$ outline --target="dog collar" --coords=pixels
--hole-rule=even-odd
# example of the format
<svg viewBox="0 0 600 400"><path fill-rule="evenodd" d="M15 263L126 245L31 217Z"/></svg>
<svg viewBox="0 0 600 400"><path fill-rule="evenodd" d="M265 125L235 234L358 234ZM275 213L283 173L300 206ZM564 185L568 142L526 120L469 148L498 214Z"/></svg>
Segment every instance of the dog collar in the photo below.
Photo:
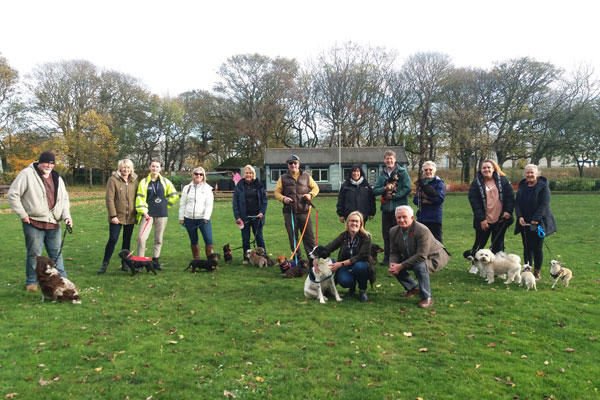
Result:
<svg viewBox="0 0 600 400"><path fill-rule="evenodd" d="M325 281L333 277L334 275L334 273L333 273L329 276L319 281L318 281L312 277L314 277L313 271L312 273L312 269L309 274L309 279L314 283L320 283Z"/></svg>
<svg viewBox="0 0 600 400"><path fill-rule="evenodd" d="M550 274L552 278L556 279L557 278L561 275L563 269L561 268L563 267L561 267L557 274Z"/></svg>

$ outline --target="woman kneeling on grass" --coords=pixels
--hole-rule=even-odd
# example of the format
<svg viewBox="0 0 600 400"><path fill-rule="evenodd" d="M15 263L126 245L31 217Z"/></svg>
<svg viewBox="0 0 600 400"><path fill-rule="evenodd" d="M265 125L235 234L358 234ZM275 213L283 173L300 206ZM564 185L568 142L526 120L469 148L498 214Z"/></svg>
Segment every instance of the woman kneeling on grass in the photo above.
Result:
<svg viewBox="0 0 600 400"><path fill-rule="evenodd" d="M198 232L200 229L205 245L205 253L207 257L212 254L214 249L213 242L212 227L210 219L212 213L214 200L213 189L206 181L206 173L203 167L196 167L193 172L193 180L182 189L181 199L179 209L179 223L185 226L189 236L191 245L191 249L194 259L200 259L199 239Z"/></svg>
<svg viewBox="0 0 600 400"><path fill-rule="evenodd" d="M325 247L331 252L339 248L338 260L331 267L331 271L337 271L335 279L343 288L349 288L348 294L353 296L356 284L358 281L359 291L359 298L361 302L367 302L367 282L369 278L369 259L371 248L371 234L364 229L364 220L362 214L356 210L346 217L346 230Z"/></svg>

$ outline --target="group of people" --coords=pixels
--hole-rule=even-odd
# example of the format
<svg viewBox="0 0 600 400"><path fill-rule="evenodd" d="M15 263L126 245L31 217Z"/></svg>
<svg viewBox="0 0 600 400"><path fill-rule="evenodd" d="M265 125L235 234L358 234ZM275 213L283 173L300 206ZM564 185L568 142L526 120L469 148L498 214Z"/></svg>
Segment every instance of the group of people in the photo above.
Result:
<svg viewBox="0 0 600 400"><path fill-rule="evenodd" d="M413 202L417 207L416 219L407 201L413 187L406 169L398 164L393 150L384 153L384 167L372 189L360 164L353 166L339 191L336 209L340 222L345 223L345 230L325 246L330 252L340 249L332 268L337 283L353 295L358 285L360 302L368 302L367 285L373 264L371 234L365 230L366 222L373 219L376 213L376 196L380 196L384 254L383 263L405 289L403 297L420 296L419 307L426 308L434 304L428 275L446 266L450 255L442 243L442 217L446 188L443 180L436 176L436 165L431 161L424 162L421 176L417 183ZM504 251L504 234L513 221L513 209L517 218L515 234L521 233L524 250L524 261L534 266L535 275L538 280L543 258L543 239L557 230L550 207L550 191L546 180L535 165L527 165L515 199L512 186L498 165L492 160L485 160L471 185L468 197L474 213L475 242L471 250L465 251L465 257L484 247L491 235L493 252ZM168 211L178 200L179 194L171 182L161 174L161 162L156 158L150 162L148 175L139 181L131 161L124 158L108 181L105 200L108 213L109 236L99 274L105 273L119 238L123 230L122 249L130 249L134 226L138 223L137 256L143 258L149 233L154 227L153 260L159 271L163 235L168 221ZM43 244L62 276L66 276L60 249L61 221L72 227L68 195L62 178L54 171L55 155L48 151L42 153L38 161L21 171L9 189L8 201L22 221L27 251L26 272L26 290L36 291L35 256L41 254ZM279 177L273 196L283 204L282 211L292 253L301 258L300 242L308 256L316 244L310 216L312 201L319 193L319 188L309 173L300 169L300 158L292 154L287 161L288 171ZM193 170L193 180L182 188L179 209L179 222L188 232L193 259L200 259L199 232L203 236L206 257L214 252L211 218L214 200L212 188L206 181L206 171L200 166ZM245 265L252 231L258 247L266 248L263 233L268 202L265 185L257 179L255 169L248 164L243 170L243 178L235 187L232 204L234 218L241 231ZM408 274L409 269L414 272L417 282ZM129 268L122 263L122 270Z"/></svg>

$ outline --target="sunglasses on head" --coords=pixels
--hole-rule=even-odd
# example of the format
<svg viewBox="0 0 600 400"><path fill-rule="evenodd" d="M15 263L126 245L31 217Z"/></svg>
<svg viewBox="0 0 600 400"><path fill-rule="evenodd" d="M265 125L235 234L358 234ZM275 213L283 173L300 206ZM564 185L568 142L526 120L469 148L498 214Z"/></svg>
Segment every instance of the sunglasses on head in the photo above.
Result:
<svg viewBox="0 0 600 400"><path fill-rule="evenodd" d="M195 176L204 176L204 174L202 173L194 173Z"/></svg>

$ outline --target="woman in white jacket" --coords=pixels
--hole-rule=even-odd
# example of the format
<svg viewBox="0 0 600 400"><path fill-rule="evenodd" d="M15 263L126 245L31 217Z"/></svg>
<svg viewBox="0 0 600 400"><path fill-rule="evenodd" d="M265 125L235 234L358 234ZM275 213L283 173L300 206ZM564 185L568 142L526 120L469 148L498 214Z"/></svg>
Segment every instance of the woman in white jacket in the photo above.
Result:
<svg viewBox="0 0 600 400"><path fill-rule="evenodd" d="M206 181L206 175L205 170L201 167L196 167L193 172L193 181L183 188L181 196L179 212L179 223L185 226L189 236L191 244L191 248L194 259L200 259L198 228L200 230L205 244L205 253L207 257L213 253L214 245L213 247L212 227L210 219L212 214L214 198L212 188Z"/></svg>

